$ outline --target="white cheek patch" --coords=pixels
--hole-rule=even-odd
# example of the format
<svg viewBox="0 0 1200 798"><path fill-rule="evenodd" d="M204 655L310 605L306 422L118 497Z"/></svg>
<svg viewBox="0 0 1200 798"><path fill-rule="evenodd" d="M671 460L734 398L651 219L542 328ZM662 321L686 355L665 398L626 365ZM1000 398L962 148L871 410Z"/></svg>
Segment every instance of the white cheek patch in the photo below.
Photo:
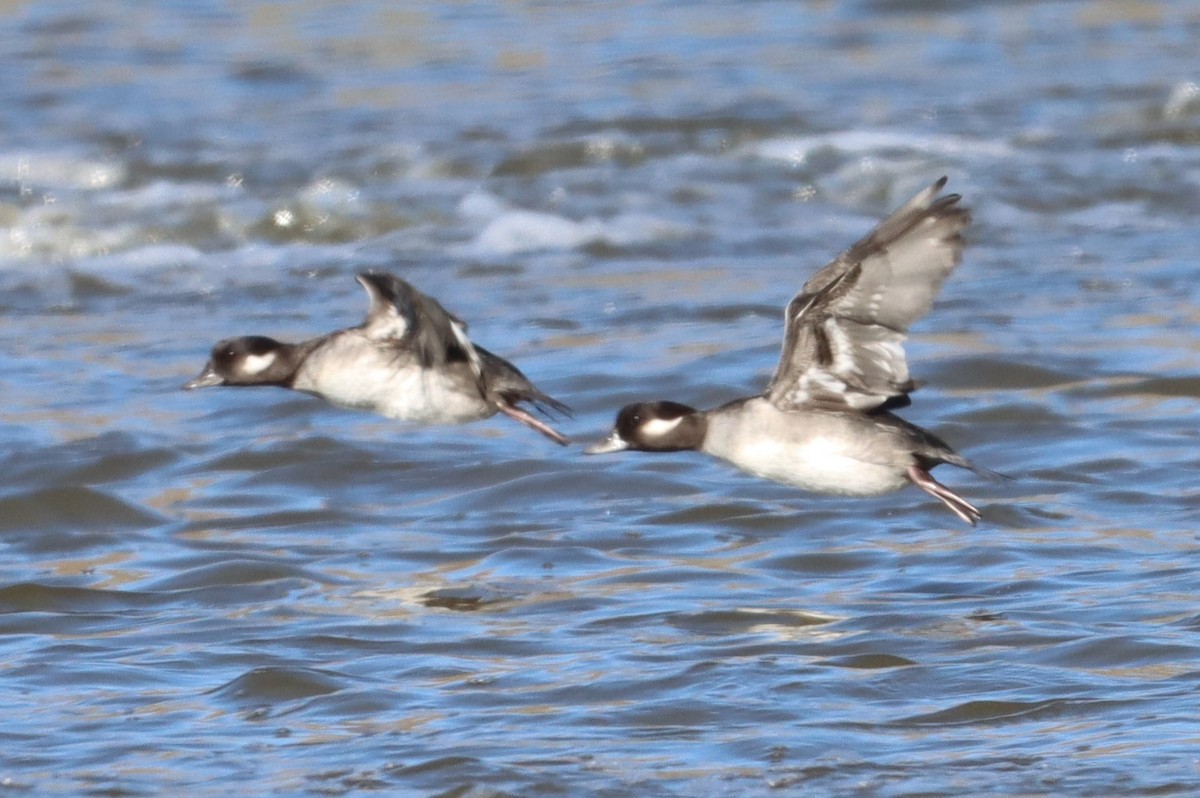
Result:
<svg viewBox="0 0 1200 798"><path fill-rule="evenodd" d="M672 419L661 419L657 418L646 421L641 428L644 435L649 438L659 438L668 436L682 422L682 417Z"/></svg>
<svg viewBox="0 0 1200 798"><path fill-rule="evenodd" d="M270 367L275 361L277 356L273 351L262 355L249 355L242 360L239 369L243 373L249 375L256 375L260 374Z"/></svg>

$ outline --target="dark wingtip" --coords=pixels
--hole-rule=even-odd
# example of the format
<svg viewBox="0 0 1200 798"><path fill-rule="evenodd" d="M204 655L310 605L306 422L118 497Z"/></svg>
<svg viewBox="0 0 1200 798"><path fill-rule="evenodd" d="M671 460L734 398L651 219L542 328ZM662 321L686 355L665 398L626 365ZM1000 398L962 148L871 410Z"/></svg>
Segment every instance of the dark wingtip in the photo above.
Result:
<svg viewBox="0 0 1200 798"><path fill-rule="evenodd" d="M356 273L356 278L368 291L373 290L383 298L390 301L395 299L397 278L389 273L375 270L369 270Z"/></svg>

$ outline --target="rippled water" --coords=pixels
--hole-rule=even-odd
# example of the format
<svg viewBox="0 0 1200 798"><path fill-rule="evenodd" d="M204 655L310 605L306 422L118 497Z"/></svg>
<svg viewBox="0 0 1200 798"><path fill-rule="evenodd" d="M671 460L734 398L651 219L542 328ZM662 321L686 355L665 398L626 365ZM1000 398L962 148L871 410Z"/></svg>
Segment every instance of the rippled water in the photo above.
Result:
<svg viewBox="0 0 1200 798"><path fill-rule="evenodd" d="M672 4L5 3L0 27L0 381L0 546L0 791L20 794L764 795L1194 795L1200 788L1197 436L1200 176L1200 8L1184 0L939 4L863 2ZM365 306L354 271L392 268L471 321L473 334L577 410L563 430L582 441L601 435L623 402L661 396L706 406L759 390L776 364L782 307L809 274L901 200L943 173L976 211L967 258L908 347L922 390L905 415L1016 482L938 472L985 512L973 531L916 489L869 501L813 496L747 477L702 456L583 458L503 419L450 428L413 428L276 390L181 392L217 338L246 332L298 338L357 323Z"/></svg>

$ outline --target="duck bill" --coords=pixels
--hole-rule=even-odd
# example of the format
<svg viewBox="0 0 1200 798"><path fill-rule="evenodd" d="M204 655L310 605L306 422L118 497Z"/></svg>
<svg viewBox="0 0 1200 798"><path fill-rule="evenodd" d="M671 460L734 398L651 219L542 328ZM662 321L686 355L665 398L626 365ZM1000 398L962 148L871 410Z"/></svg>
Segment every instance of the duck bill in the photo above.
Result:
<svg viewBox="0 0 1200 798"><path fill-rule="evenodd" d="M205 365L205 369L196 377L182 385L183 389L188 390L223 385L225 381L221 376L216 373L211 362Z"/></svg>
<svg viewBox="0 0 1200 798"><path fill-rule="evenodd" d="M629 444L620 437L618 433L614 430L608 438L585 449L584 453L589 455L604 454L622 451L629 448Z"/></svg>

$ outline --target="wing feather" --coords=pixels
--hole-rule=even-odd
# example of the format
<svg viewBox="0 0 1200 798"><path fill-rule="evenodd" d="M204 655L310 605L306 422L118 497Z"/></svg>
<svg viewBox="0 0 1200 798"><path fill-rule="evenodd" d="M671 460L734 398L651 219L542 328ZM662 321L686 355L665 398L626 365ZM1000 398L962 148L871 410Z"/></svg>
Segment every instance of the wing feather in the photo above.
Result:
<svg viewBox="0 0 1200 798"><path fill-rule="evenodd" d="M960 233L970 221L969 211L959 205L959 195L937 196L947 183L944 177L902 205L865 236L816 273L790 302L785 313L785 336L780 363L764 395L778 407L785 410L808 406L845 407L866 411L903 400L914 388L903 347L909 326L928 312L944 280L960 262L964 245Z"/></svg>
<svg viewBox="0 0 1200 798"><path fill-rule="evenodd" d="M451 361L465 360L470 366L483 393L482 359L467 335L467 324L446 310L437 300L422 293L405 281L386 272L369 271L358 274L357 279L367 292L370 305L360 329L370 339L410 350L423 367L432 368Z"/></svg>

